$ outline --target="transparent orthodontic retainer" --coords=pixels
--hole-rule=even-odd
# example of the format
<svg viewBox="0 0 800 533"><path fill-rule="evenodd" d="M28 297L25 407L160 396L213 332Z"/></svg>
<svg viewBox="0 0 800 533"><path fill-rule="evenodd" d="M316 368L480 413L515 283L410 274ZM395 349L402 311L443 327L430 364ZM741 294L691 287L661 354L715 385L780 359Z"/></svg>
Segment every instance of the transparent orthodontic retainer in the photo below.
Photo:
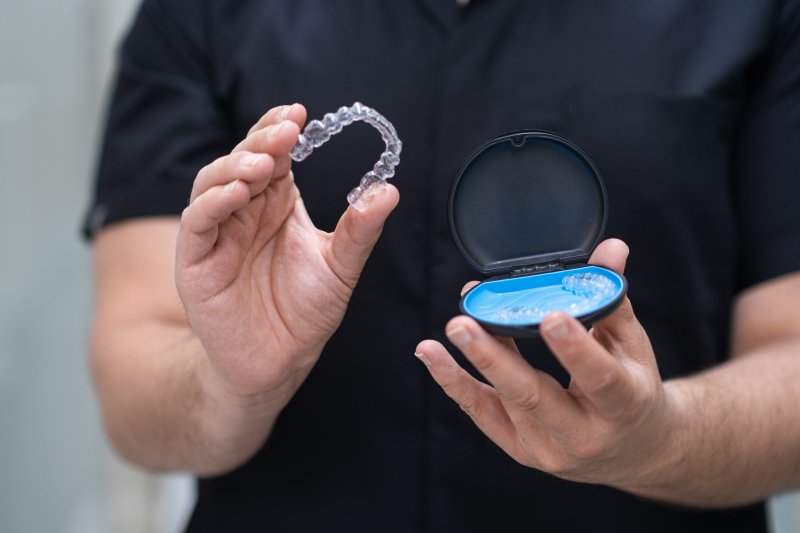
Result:
<svg viewBox="0 0 800 533"><path fill-rule="evenodd" d="M299 162L305 159L317 148L323 145L334 135L342 131L343 127L347 126L356 121L363 121L378 130L387 147L371 170L364 175L357 186L347 196L348 203L360 211L365 208L370 197L377 193L395 173L395 168L399 163L402 144L393 125L382 115L373 109L356 101L352 106L339 108L335 113L326 113L322 120L311 120L299 136L297 143L289 154L293 160Z"/></svg>

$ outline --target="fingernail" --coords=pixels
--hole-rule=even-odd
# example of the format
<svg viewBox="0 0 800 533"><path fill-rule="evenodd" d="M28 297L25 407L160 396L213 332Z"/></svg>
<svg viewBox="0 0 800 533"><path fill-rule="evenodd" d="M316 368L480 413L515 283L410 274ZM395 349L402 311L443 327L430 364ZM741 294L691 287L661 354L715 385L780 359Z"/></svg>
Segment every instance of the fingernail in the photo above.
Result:
<svg viewBox="0 0 800 533"><path fill-rule="evenodd" d="M285 123L283 122L282 122L277 125L273 126L270 130L269 137L273 137L277 136L283 127Z"/></svg>
<svg viewBox="0 0 800 533"><path fill-rule="evenodd" d="M414 354L426 367L430 367L431 363L429 359L426 354L419 352L415 352Z"/></svg>
<svg viewBox="0 0 800 533"><path fill-rule="evenodd" d="M280 111L278 116L280 120L285 120L296 104L292 104L290 105L284 106L282 110Z"/></svg>
<svg viewBox="0 0 800 533"><path fill-rule="evenodd" d="M453 329L447 332L447 336L453 344L460 348L466 346L469 342L471 337L469 332L462 326L458 326Z"/></svg>
<svg viewBox="0 0 800 533"><path fill-rule="evenodd" d="M569 325L564 317L558 317L546 323L543 331L547 336L554 340L563 340L569 335Z"/></svg>
<svg viewBox="0 0 800 533"><path fill-rule="evenodd" d="M232 192L235 188L239 180L238 179L233 181L232 181L225 185L223 189L226 193Z"/></svg>
<svg viewBox="0 0 800 533"><path fill-rule="evenodd" d="M242 165L245 167L251 168L255 166L267 157L263 154L249 154L242 159Z"/></svg>

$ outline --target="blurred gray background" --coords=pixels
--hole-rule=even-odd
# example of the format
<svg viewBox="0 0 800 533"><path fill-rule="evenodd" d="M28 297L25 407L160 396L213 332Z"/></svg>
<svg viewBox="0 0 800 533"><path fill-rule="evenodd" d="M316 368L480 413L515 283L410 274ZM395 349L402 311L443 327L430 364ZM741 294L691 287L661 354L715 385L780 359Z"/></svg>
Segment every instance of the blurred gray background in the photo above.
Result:
<svg viewBox="0 0 800 533"><path fill-rule="evenodd" d="M193 488L188 476L155 477L141 472L116 459L105 441L89 379L85 353L91 306L89 247L79 237L80 220L88 198L96 144L115 45L137 2L130 0L27 0L22 2L0 1L0 514L0 532L23 533L167 532L180 530L193 501Z"/></svg>
<svg viewBox="0 0 800 533"><path fill-rule="evenodd" d="M184 475L154 476L125 465L112 454L104 438L88 375L86 345L91 308L89 247L79 239L78 227L88 198L98 135L116 43L137 2L133 0L29 0L22 2L3 1L0 5L0 519L0 531L19 533L171 532L181 530L194 499L192 480ZM789 494L771 502L773 529L779 533L800 532L800 499Z"/></svg>

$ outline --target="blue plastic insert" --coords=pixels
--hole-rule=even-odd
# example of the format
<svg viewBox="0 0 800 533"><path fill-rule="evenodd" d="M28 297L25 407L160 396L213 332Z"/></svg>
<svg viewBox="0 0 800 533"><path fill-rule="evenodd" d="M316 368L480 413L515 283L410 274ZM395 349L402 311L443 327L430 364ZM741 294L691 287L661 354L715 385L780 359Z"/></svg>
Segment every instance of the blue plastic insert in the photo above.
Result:
<svg viewBox="0 0 800 533"><path fill-rule="evenodd" d="M576 268L519 277L511 277L485 281L471 290L462 300L462 310L480 322L502 326L537 326L548 312L562 311L581 320L599 318L614 309L624 296L626 285L623 278L611 270L595 266L585 266Z"/></svg>

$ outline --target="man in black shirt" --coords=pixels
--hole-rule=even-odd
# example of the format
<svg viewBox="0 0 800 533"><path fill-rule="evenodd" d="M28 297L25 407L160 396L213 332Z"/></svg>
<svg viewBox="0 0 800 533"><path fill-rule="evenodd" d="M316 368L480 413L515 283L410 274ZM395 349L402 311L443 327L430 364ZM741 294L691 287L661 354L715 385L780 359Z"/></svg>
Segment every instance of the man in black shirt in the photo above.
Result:
<svg viewBox="0 0 800 533"><path fill-rule="evenodd" d="M85 229L94 236L97 300L91 362L107 430L119 453L148 468L188 470L199 475L199 498L189 531L586 531L764 531L763 498L800 483L800 426L797 422L800 334L800 222L796 207L800 136L800 2L708 0L661 3L475 0L464 8L449 0L385 2L146 0L122 48L118 78L106 133L95 201ZM508 341L491 337L463 316L452 321L462 285L475 277L451 241L446 220L447 193L457 169L475 146L500 133L525 128L546 129L571 137L594 158L607 183L610 205L608 231L631 248L614 239L598 246L592 260L627 274L635 316L627 303L590 333L561 316L544 325L545 341L521 343L522 360ZM389 187L361 213L349 207L338 222L344 197L381 150L377 135L354 126L291 171L287 154L308 114L305 107L275 104L299 101L316 117L359 99L392 119L405 145L394 188ZM441 344L444 329L494 388L479 383L457 368L468 360L450 358ZM441 385L500 447L495 446L434 383L411 354L416 350Z"/></svg>

